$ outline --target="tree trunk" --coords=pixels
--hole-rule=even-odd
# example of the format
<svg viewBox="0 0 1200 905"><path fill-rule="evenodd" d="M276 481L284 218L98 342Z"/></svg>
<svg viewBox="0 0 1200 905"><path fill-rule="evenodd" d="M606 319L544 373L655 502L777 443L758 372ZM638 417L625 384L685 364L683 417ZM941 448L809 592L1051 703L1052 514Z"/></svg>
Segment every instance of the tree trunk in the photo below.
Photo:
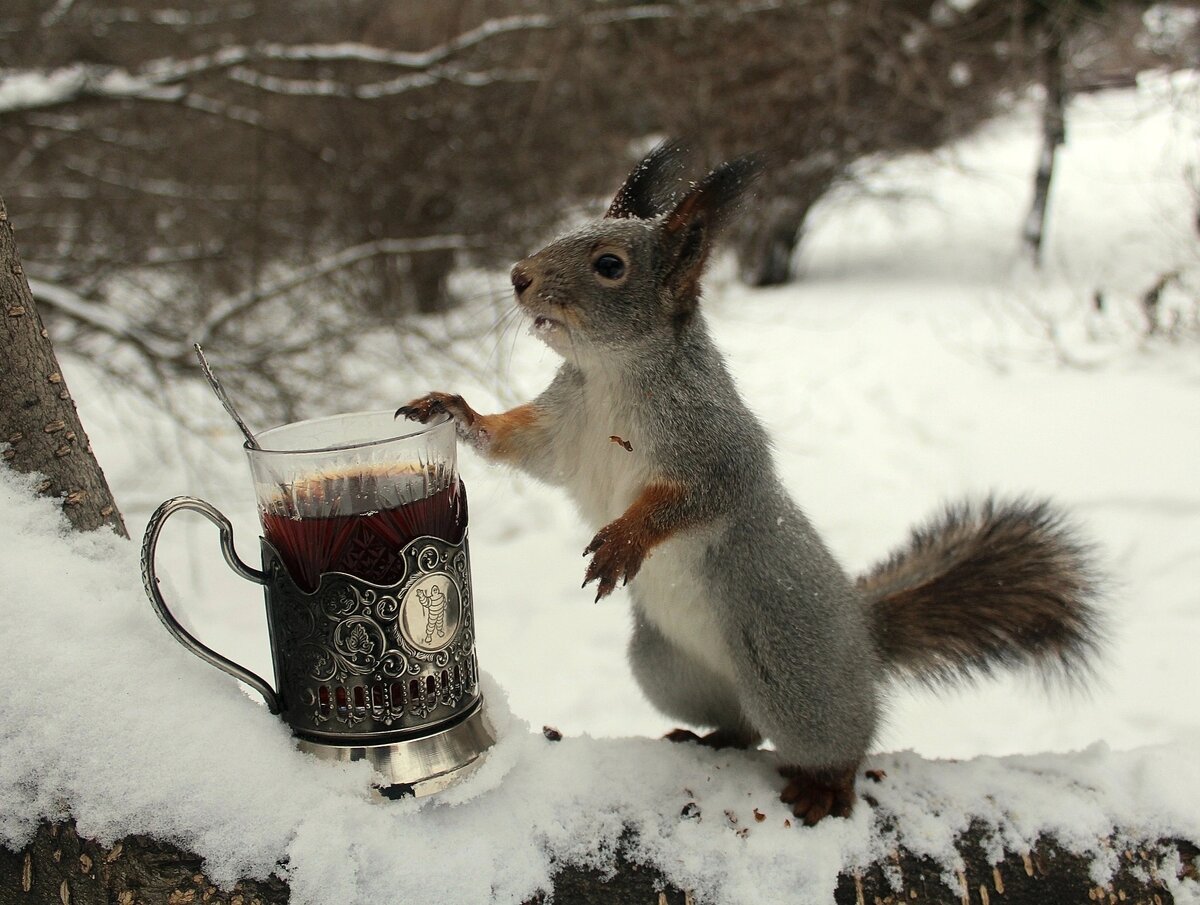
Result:
<svg viewBox="0 0 1200 905"><path fill-rule="evenodd" d="M288 901L287 885L274 877L265 882L241 881L229 890L217 890L202 873L202 858L144 836L129 836L108 847L78 835L73 823L43 823L26 849L15 853L0 847L0 905L169 905L189 903L216 905L264 905Z"/></svg>
<svg viewBox="0 0 1200 905"><path fill-rule="evenodd" d="M1048 201L1057 150L1066 140L1065 123L1067 91L1063 57L1062 35L1053 31L1046 36L1046 45L1043 55L1043 81L1046 94L1042 116L1042 147L1035 176L1033 199L1023 230L1023 241L1034 264L1040 267Z"/></svg>
<svg viewBox="0 0 1200 905"><path fill-rule="evenodd" d="M745 284L758 287L783 285L795 279L794 263L797 251L804 235L805 223L812 208L833 184L833 173L822 172L805 173L799 181L785 189L764 188L763 194L774 192L773 196L760 199L759 208L762 212L740 230L737 245L739 276Z"/></svg>
<svg viewBox="0 0 1200 905"><path fill-rule="evenodd" d="M43 476L36 488L41 493L61 499L65 514L77 530L89 530L108 524L123 536L129 536L102 472L92 452L31 293L21 265L4 202L0 198L0 312L6 329L0 334L0 455L5 463L19 472L34 472Z"/></svg>
<svg viewBox="0 0 1200 905"><path fill-rule="evenodd" d="M431 314L444 312L453 307L453 299L449 290L448 279L455 263L455 254L453 250L437 250L412 254L409 260L409 282L416 309L420 314Z"/></svg>
<svg viewBox="0 0 1200 905"><path fill-rule="evenodd" d="M781 211L774 217L768 217L752 231L751 237L743 244L739 258L739 274L744 283L751 286L760 287L788 284L793 278L793 258L802 238L803 224L808 212L790 204L787 210Z"/></svg>
<svg viewBox="0 0 1200 905"><path fill-rule="evenodd" d="M1125 905L1170 905L1174 900L1164 879L1177 857L1181 875L1196 879L1198 848L1180 840L1151 841L1132 848L1117 847L1119 866L1107 886L1098 886L1090 877L1090 859L1067 853L1051 839L1042 837L1028 854L1008 854L994 866L985 853L986 826L976 825L957 842L965 867L948 886L942 866L901 849L860 873L840 875L833 899L838 905L929 903L963 903L967 905L1077 905L1082 902L1121 903ZM276 905L289 901L288 886L275 876L265 881L242 881L226 891L218 888L203 874L201 858L176 847L140 836L130 836L108 847L79 837L72 823L43 824L29 846L17 853L0 848L0 905L108 905L180 905L185 902L218 905ZM691 905L692 895L666 884L656 872L621 858L615 875L605 876L595 871L567 866L555 876L555 904L604 903L608 905ZM889 875L900 884L893 888Z"/></svg>

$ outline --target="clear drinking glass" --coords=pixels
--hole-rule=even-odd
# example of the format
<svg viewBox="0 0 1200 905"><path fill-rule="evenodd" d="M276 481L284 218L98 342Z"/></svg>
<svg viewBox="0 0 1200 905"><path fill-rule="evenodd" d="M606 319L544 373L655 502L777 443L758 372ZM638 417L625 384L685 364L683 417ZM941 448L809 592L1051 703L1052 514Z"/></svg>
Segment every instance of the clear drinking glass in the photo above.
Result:
<svg viewBox="0 0 1200 905"><path fill-rule="evenodd" d="M143 578L148 596L164 625L187 649L260 691L270 708L289 724L301 748L329 760L369 760L382 777L382 795L424 794L444 787L472 770L494 739L482 707L475 647L465 490L457 472L455 427L447 416L424 425L397 420L387 411L340 415L285 425L257 435L258 448L246 446L263 533L261 571L245 564L235 553L230 522L209 503L186 496L163 502L148 523L142 554ZM162 599L155 570L155 548L164 522L181 509L199 512L219 527L222 552L229 565L243 577L263 585L275 678L274 685L204 645L181 625Z"/></svg>
<svg viewBox="0 0 1200 905"><path fill-rule="evenodd" d="M448 416L427 425L394 420L391 411L332 416L285 425L258 434L259 450L246 446L265 540L275 548L300 589L314 591L323 572L341 572L378 585L391 585L403 577L405 567L398 554L416 537L429 536L454 544L460 542L467 525L466 499L457 471L455 432Z"/></svg>

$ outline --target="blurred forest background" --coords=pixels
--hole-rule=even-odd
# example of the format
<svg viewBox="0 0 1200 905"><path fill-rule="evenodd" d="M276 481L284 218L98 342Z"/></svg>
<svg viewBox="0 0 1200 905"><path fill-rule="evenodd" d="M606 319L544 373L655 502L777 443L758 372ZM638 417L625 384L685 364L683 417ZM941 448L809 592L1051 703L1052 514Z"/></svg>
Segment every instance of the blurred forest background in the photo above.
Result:
<svg viewBox="0 0 1200 905"><path fill-rule="evenodd" d="M661 136L684 135L704 163L752 150L765 150L772 165L734 243L740 277L754 286L791 281L807 215L824 194L893 156L932 149L963 137L1039 85L1047 153L1062 141L1064 101L1074 93L1131 84L1140 70L1200 66L1200 6L1090 0L664 0L650 3L571 0L172 0L6 0L0 10L0 182L31 284L59 348L85 357L150 395L180 374L196 375L191 342L208 345L248 413L265 423L308 415L342 380L337 364L365 331L396 329L404 355L419 356L447 340L420 317L458 304L452 276L465 268L504 268L583 212L598 210L640 153ZM1036 258L1047 169L1043 169L1025 237Z"/></svg>

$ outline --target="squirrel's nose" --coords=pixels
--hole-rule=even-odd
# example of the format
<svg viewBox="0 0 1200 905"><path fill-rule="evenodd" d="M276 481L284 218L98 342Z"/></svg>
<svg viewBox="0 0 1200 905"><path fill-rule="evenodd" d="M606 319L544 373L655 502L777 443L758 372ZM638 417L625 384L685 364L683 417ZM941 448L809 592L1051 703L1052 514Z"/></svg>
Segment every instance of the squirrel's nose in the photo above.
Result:
<svg viewBox="0 0 1200 905"><path fill-rule="evenodd" d="M511 273L511 280L517 295L520 296L533 282L532 277L519 265L515 265Z"/></svg>

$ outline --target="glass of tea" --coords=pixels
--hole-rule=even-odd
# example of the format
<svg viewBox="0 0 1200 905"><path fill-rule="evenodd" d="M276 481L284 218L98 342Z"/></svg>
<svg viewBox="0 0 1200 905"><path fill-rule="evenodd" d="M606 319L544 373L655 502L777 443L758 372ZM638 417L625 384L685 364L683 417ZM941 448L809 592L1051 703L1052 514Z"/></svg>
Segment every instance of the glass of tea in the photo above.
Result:
<svg viewBox="0 0 1200 905"><path fill-rule="evenodd" d="M285 425L258 434L259 449L246 446L265 540L276 549L299 588L312 593L324 572L344 573L378 585L392 585L403 577L405 566L399 553L413 540L426 535L457 545L467 528L466 496L457 471L455 433L447 415L427 425L394 420L391 412L339 415Z"/></svg>
<svg viewBox="0 0 1200 905"><path fill-rule="evenodd" d="M147 527L141 564L146 591L162 622L186 648L260 691L271 710L286 719L302 748L329 760L370 760L385 780L381 788L422 794L446 786L464 772L493 741L482 710L474 642L473 605L467 539L467 497L458 473L454 426L446 416L424 425L394 420L391 411L346 414L289 424L262 432L246 446L262 528L262 570L244 564L234 550L230 522L205 501L182 496L161 504ZM239 574L264 586L275 686L199 642L172 615L159 591L154 552L163 524L175 511L198 511L219 527L225 561Z"/></svg>

